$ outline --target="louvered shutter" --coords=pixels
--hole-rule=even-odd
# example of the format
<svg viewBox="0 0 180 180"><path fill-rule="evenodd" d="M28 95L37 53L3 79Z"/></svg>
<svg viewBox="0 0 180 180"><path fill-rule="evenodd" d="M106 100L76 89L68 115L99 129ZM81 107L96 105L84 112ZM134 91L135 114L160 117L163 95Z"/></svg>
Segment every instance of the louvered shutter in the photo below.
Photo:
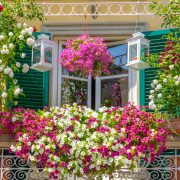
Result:
<svg viewBox="0 0 180 180"><path fill-rule="evenodd" d="M18 99L18 106L22 106L20 107L35 109L33 110L41 109L45 106L48 106L49 100L49 72L43 72L45 73L40 72L30 69L30 71L29 72L25 74L21 72L15 74L15 78L17 79L19 84L22 89L23 87L24 96L20 96ZM31 58L32 48L28 47L27 46L24 50L24 53L26 53L26 57L23 59L18 59L16 60L22 64L23 64L27 63L30 67L31 65ZM43 34L39 32L33 34L36 38L39 34Z"/></svg>
<svg viewBox="0 0 180 180"><path fill-rule="evenodd" d="M140 73L140 105L143 106L147 106L149 102L149 95L151 87L150 85L155 78L157 73L157 69L153 68L147 68L149 69L141 70ZM163 51L166 40L162 37L165 35L166 35L172 31L170 30L155 30L157 31L142 32L145 34L145 38L149 39L150 41L150 53L154 54L158 54Z"/></svg>

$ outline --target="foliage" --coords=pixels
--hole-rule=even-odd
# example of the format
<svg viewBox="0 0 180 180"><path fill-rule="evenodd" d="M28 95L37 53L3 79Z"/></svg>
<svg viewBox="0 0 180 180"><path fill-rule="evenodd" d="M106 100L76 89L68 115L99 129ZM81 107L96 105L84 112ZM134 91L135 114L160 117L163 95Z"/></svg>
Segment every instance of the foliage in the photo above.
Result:
<svg viewBox="0 0 180 180"><path fill-rule="evenodd" d="M164 37L167 41L165 45L164 51L159 54L151 54L144 60L154 67L158 69L158 73L156 78L151 84L152 89L151 89L149 98L150 100L149 105L150 109L156 110L169 115L169 117L177 117L179 112L180 106L180 73L179 75L180 69L180 28L180 20L179 15L173 13L179 13L179 3L173 1L168 5L162 5L155 3L151 6L155 11L156 9L157 15L163 16L164 20L163 26L168 27L174 27L171 33L170 33Z"/></svg>
<svg viewBox="0 0 180 180"><path fill-rule="evenodd" d="M67 40L66 47L63 51L60 56L59 62L61 63L63 67L67 68L67 70L76 74L79 73L86 76L88 75L95 76L100 76L104 74L110 74L110 72L108 69L113 60L110 54L107 50L106 44L104 42L102 38L97 37L91 38L88 34L84 33L84 34L75 39L71 40Z"/></svg>
<svg viewBox="0 0 180 180"><path fill-rule="evenodd" d="M51 108L49 112L48 108L37 113L31 110L27 110L17 109L12 112L5 112L0 114L0 125L1 129L9 129L16 133L16 146L11 146L11 150L21 157L32 161L35 165L43 167L46 172L50 173L50 176L54 178L65 179L65 177L75 173L78 176L85 176L92 177L104 174L110 174L124 166L128 167L132 170L137 169L140 158L148 159L152 160L165 149L165 144L167 133L166 129L164 127L164 120L157 118L153 115L147 112L144 112L129 103L124 109L117 107L113 107L109 108L105 107L100 108L98 112L85 107L74 104L71 106L67 105L61 108L55 107Z"/></svg>
<svg viewBox="0 0 180 180"><path fill-rule="evenodd" d="M178 1L174 0L172 0L169 4L165 4L154 1L155 2L151 5L151 9L155 12L156 12L156 15L163 17L164 21L162 25L163 26L167 28L178 28L176 29L180 28L180 16L179 18L180 11L180 7L179 9L180 3Z"/></svg>
<svg viewBox="0 0 180 180"><path fill-rule="evenodd" d="M21 65L20 63L15 60L18 58L25 58L26 54L23 53L23 49L26 45L31 46L34 42L34 38L32 35L34 29L26 24L29 20L34 20L36 19L43 20L43 14L40 7L35 4L33 0L9 0L11 1L0 0L0 17L1 21L0 22L0 105L4 104L7 109L14 101L23 90L19 86L17 81L14 77L14 73L22 71L23 73L27 73L29 70L29 66L26 64Z"/></svg>

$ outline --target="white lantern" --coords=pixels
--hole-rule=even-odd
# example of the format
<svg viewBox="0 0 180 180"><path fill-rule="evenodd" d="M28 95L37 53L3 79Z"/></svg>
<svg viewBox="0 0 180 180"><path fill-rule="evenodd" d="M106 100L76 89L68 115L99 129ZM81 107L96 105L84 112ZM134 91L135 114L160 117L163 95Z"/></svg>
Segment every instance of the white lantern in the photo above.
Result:
<svg viewBox="0 0 180 180"><path fill-rule="evenodd" d="M41 72L45 72L51 70L53 67L53 45L54 45L53 41L51 41L49 40L49 36L44 34L40 34L42 35L39 35L37 40L35 42L32 48L32 63L31 68L35 70L37 70Z"/></svg>
<svg viewBox="0 0 180 180"><path fill-rule="evenodd" d="M144 34L143 34L139 32L134 34L133 33L133 38L129 39L128 42L128 55L127 66L133 69L138 70L145 69L151 67L146 62L142 61L142 57L143 57L148 53L149 49L149 43L150 41L144 38Z"/></svg>

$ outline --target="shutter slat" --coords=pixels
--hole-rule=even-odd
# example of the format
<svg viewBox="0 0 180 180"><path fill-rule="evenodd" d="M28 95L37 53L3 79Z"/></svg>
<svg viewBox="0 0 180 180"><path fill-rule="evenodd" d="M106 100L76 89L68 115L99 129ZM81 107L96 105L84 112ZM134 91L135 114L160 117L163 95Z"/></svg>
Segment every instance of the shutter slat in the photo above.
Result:
<svg viewBox="0 0 180 180"><path fill-rule="evenodd" d="M23 90L24 95L20 96L18 99L18 106L21 106L25 108L29 108L37 110L37 109L41 109L45 106L48 106L48 101L49 97L48 93L49 85L49 72L45 72L45 73L40 72L30 69L30 71L29 72L25 74L21 72L19 72L15 74L15 78L17 79L20 86ZM23 59L22 59L18 57L17 59L18 63L19 61L22 65L26 63L30 66L31 66L31 56L32 48L28 47L24 48L23 52L26 53L26 57ZM41 34L42 33L35 33L34 36Z"/></svg>
<svg viewBox="0 0 180 180"><path fill-rule="evenodd" d="M147 106L149 102L149 96L151 88L151 84L152 82L156 77L157 73L157 69L153 68L148 68L150 69L141 70L140 73L140 105L145 106ZM171 30L158 30L156 31L144 32L145 36L149 41L150 39L150 48L149 50L151 54L158 54L163 51L166 41L163 36L171 32Z"/></svg>

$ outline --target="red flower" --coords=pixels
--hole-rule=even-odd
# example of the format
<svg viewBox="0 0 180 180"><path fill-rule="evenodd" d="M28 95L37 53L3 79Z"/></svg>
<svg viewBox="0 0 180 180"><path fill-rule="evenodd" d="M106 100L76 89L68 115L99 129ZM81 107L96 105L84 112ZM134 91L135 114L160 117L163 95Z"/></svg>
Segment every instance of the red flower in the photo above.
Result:
<svg viewBox="0 0 180 180"><path fill-rule="evenodd" d="M0 4L0 12L4 11L3 10L3 5Z"/></svg>

